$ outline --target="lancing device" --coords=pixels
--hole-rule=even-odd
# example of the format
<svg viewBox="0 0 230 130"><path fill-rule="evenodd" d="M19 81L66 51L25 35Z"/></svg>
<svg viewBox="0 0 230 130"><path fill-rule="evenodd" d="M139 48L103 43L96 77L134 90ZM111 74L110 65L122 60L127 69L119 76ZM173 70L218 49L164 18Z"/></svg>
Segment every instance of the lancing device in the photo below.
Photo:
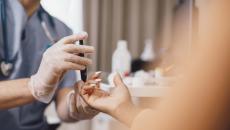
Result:
<svg viewBox="0 0 230 130"><path fill-rule="evenodd" d="M80 70L81 77L82 81L86 82L87 78L87 68L83 70ZM79 40L79 45L84 45L84 44L83 40ZM80 53L79 55L80 57L84 57L85 56L84 53Z"/></svg>

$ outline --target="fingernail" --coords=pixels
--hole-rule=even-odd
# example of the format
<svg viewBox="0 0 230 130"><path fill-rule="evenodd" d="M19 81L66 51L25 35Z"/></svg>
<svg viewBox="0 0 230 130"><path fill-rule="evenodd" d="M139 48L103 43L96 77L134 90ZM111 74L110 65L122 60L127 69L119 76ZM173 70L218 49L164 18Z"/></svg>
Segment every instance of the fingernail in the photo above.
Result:
<svg viewBox="0 0 230 130"><path fill-rule="evenodd" d="M96 75L100 75L102 72L103 71L99 71L95 72Z"/></svg>
<svg viewBox="0 0 230 130"><path fill-rule="evenodd" d="M103 79L97 79L94 81L99 82L103 81L101 80Z"/></svg>

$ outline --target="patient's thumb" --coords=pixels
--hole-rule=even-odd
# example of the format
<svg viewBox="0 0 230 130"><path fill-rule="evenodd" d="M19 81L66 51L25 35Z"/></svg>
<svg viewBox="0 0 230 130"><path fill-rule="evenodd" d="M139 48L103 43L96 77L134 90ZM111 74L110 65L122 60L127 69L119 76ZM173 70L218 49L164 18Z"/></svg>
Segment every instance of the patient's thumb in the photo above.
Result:
<svg viewBox="0 0 230 130"><path fill-rule="evenodd" d="M121 77L119 73L117 73L114 77L114 85L117 87L124 87L125 86Z"/></svg>

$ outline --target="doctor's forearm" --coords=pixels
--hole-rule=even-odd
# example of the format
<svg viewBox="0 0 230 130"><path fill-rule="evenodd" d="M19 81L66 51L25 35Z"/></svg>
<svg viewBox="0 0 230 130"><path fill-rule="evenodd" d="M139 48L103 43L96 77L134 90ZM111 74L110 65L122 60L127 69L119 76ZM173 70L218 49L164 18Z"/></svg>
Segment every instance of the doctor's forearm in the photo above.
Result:
<svg viewBox="0 0 230 130"><path fill-rule="evenodd" d="M19 106L27 104L32 102L35 101L35 100L27 86L28 84L29 79L18 79L20 80L3 81L0 82L0 109L8 109Z"/></svg>

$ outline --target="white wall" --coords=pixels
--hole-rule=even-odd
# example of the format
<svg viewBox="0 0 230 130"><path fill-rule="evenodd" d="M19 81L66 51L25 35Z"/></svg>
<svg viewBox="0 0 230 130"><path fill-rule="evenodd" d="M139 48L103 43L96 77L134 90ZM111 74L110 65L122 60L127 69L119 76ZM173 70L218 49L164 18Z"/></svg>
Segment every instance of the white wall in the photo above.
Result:
<svg viewBox="0 0 230 130"><path fill-rule="evenodd" d="M72 30L73 28L74 33L76 33L82 31L83 31L83 0L42 0L42 2L41 2L44 8L52 15L58 18L68 25Z"/></svg>

